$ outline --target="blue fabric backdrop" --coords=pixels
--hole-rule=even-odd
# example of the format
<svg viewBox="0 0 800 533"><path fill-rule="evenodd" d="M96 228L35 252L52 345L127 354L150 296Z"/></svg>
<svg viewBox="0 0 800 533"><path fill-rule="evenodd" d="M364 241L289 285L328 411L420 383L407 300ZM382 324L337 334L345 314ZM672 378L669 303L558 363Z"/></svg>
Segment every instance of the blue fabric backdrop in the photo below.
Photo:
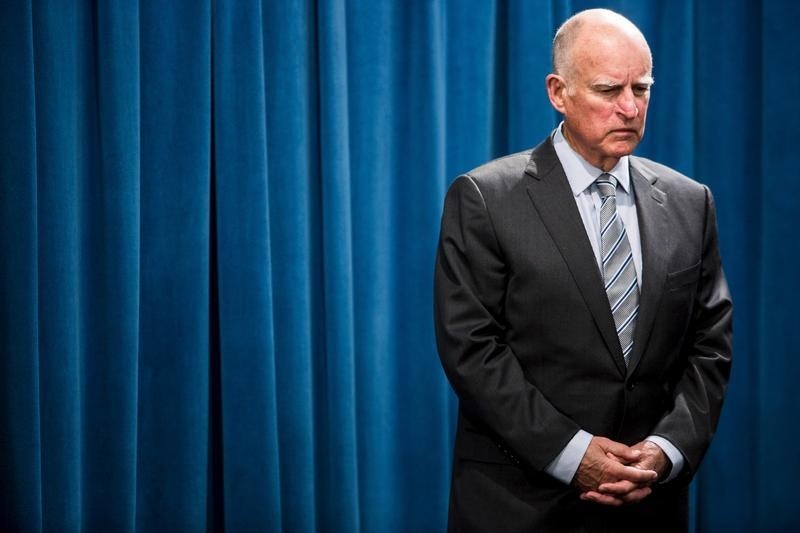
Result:
<svg viewBox="0 0 800 533"><path fill-rule="evenodd" d="M489 158L535 145L556 123L544 91L550 39L558 22L597 1L197 1L112 0L100 2L0 2L0 527L5 531L442 531L445 521L455 402L437 361L432 330L432 267L443 193L454 176ZM795 486L799 477L796 384L800 378L798 302L797 173L792 150L800 134L799 3L775 0L662 1L615 0L602 4L630 16L649 38L655 59L655 79L647 135L638 153L660 160L710 185L717 197L723 254L736 302L735 361L730 392L716 440L694 486L696 531L788 530L800 527Z"/></svg>

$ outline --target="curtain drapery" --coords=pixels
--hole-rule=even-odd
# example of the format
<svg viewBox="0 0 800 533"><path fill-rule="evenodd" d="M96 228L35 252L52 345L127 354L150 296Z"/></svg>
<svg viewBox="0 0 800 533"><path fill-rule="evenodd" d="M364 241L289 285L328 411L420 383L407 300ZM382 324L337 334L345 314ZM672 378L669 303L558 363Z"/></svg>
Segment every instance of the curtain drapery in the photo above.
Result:
<svg viewBox="0 0 800 533"><path fill-rule="evenodd" d="M432 270L443 194L454 176L490 158L536 145L557 123L544 91L552 32L568 15L598 2L558 0L387 1L289 0L280 2L220 0L53 2L0 2L0 477L0 529L13 531L443 531L446 515L455 401L437 360L432 327ZM697 531L789 530L800 526L793 487L800 470L792 445L797 439L795 382L800 378L797 259L794 145L800 133L798 3L773 0L696 1L614 0L601 4L629 16L643 31L653 48L655 80L645 140L637 151L711 185L717 201L722 251L736 306L734 371L718 435L693 487L693 525Z"/></svg>

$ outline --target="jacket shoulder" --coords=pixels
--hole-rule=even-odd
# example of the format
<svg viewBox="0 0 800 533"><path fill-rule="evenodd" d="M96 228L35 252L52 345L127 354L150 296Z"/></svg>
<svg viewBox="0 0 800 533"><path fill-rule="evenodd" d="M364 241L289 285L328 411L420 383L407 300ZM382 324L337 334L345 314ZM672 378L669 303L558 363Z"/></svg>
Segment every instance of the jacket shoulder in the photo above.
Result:
<svg viewBox="0 0 800 533"><path fill-rule="evenodd" d="M700 194L705 196L707 190L706 186L699 182L672 168L649 159L637 156L631 156L631 165L643 175L651 184L667 193L673 192L687 194Z"/></svg>
<svg viewBox="0 0 800 533"><path fill-rule="evenodd" d="M526 167L531 157L532 149L523 151L498 158L483 164L463 174L458 178L467 178L483 194L493 196L512 189L524 179Z"/></svg>

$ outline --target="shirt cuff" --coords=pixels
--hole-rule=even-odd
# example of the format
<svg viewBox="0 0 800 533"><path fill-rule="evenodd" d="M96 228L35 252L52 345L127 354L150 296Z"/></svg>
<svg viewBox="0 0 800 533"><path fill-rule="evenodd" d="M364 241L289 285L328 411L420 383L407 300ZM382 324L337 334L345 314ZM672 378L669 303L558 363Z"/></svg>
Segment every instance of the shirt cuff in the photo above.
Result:
<svg viewBox="0 0 800 533"><path fill-rule="evenodd" d="M545 468L545 472L568 485L572 482L572 480L589 445L593 435L583 430L579 430L549 465Z"/></svg>
<svg viewBox="0 0 800 533"><path fill-rule="evenodd" d="M680 472L683 468L684 464L684 458L681 452L669 441L663 437L651 435L644 439L659 446L672 463L672 467L668 476L660 483L665 483L674 479Z"/></svg>

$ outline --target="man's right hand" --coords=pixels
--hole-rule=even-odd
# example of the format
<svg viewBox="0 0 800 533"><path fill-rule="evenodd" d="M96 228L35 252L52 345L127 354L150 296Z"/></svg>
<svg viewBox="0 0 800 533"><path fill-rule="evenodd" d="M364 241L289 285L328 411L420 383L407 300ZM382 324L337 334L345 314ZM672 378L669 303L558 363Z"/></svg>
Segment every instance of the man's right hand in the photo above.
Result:
<svg viewBox="0 0 800 533"><path fill-rule="evenodd" d="M594 436L590 442L573 479L573 485L580 489L582 493L582 498L602 504L615 506L639 501L650 494L651 490L647 485L655 481L659 475L653 470L644 470L627 464L637 462L640 458L641 452L625 445L606 438ZM638 487L624 495L601 494L597 490L602 483L614 483L623 480L630 481Z"/></svg>

